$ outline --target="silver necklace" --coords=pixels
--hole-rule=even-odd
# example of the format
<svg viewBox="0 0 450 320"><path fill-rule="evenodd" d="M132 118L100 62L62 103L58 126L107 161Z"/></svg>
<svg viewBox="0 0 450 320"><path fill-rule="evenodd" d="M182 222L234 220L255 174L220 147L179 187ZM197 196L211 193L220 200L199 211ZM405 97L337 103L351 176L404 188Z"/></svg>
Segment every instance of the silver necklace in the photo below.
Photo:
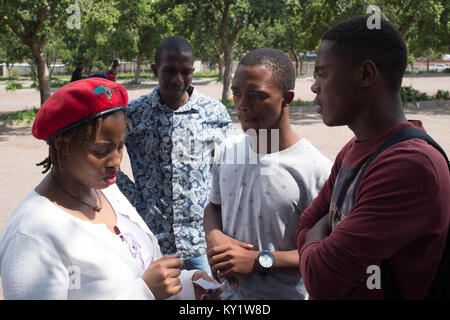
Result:
<svg viewBox="0 0 450 320"><path fill-rule="evenodd" d="M53 173L53 171L51 171L51 175L56 185L65 193L72 198L76 200L93 209L93 210L97 212L101 210L102 208L102 202L101 198L98 193L96 189L94 189L95 192L100 203L99 205L91 205L74 196L64 189L58 182L55 177Z"/></svg>

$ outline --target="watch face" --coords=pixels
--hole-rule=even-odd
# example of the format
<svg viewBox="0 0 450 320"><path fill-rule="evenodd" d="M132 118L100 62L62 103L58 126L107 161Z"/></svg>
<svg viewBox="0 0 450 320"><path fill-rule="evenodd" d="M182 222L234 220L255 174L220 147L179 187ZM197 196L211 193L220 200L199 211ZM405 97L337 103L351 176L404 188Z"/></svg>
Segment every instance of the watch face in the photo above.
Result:
<svg viewBox="0 0 450 320"><path fill-rule="evenodd" d="M259 257L259 261L260 265L264 268L271 268L273 264L273 261L271 256L267 254L263 254Z"/></svg>

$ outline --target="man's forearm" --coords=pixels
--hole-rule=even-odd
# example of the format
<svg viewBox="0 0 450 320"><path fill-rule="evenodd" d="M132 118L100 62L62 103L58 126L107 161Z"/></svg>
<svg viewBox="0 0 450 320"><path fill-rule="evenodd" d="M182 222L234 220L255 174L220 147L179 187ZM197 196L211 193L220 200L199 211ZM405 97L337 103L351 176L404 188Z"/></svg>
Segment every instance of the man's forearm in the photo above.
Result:
<svg viewBox="0 0 450 320"><path fill-rule="evenodd" d="M215 230L222 231L222 225L221 212L220 207L211 203L209 203L205 209L203 222L205 234L208 235L211 231Z"/></svg>
<svg viewBox="0 0 450 320"><path fill-rule="evenodd" d="M275 258L274 271L282 273L293 274L299 273L299 260L298 249L288 251L276 251L272 252Z"/></svg>

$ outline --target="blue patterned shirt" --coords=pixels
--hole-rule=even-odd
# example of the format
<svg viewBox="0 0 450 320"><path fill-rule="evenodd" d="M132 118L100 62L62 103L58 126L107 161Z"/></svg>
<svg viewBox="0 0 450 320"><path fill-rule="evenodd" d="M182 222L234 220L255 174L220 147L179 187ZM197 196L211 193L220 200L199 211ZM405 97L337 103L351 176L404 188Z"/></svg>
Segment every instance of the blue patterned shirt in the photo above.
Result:
<svg viewBox="0 0 450 320"><path fill-rule="evenodd" d="M134 205L141 216L158 239L163 254L173 254L178 252L181 259L197 257L206 253L206 244L203 226L203 211L207 204L211 185L211 170L215 143L219 144L227 137L237 132L224 106L217 100L197 92L192 86L187 90L190 95L188 103L175 111L163 103L159 94L159 87L155 88L151 93L129 102L127 114L131 129L126 138L126 146L130 159L134 179L134 183L121 171L118 176L117 184L121 190Z"/></svg>

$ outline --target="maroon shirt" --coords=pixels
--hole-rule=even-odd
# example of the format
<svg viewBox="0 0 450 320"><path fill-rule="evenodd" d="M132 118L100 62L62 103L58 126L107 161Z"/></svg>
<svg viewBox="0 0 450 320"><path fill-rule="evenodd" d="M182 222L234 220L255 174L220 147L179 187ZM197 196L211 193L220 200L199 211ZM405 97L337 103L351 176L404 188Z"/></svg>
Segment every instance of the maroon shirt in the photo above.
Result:
<svg viewBox="0 0 450 320"><path fill-rule="evenodd" d="M391 269L396 283L405 299L423 299L436 273L444 248L450 220L450 176L447 164L443 156L432 146L420 139L413 139L398 143L382 152L372 163L367 170L354 196L337 197L341 187L352 192L352 187L360 168L375 150L388 138L399 129L413 125L425 131L420 121L402 122L371 141L360 143L353 139L347 143L337 156L329 178L318 195L302 215L297 230L297 242L300 259L300 270L311 299L387 299L383 289L368 289L367 280L373 275L373 271L368 273L368 267L372 265L380 265L380 261L391 257ZM305 245L306 234L324 214L330 214L334 231L322 241L310 241ZM332 190L336 181L336 190ZM336 224L341 221L337 229Z"/></svg>

